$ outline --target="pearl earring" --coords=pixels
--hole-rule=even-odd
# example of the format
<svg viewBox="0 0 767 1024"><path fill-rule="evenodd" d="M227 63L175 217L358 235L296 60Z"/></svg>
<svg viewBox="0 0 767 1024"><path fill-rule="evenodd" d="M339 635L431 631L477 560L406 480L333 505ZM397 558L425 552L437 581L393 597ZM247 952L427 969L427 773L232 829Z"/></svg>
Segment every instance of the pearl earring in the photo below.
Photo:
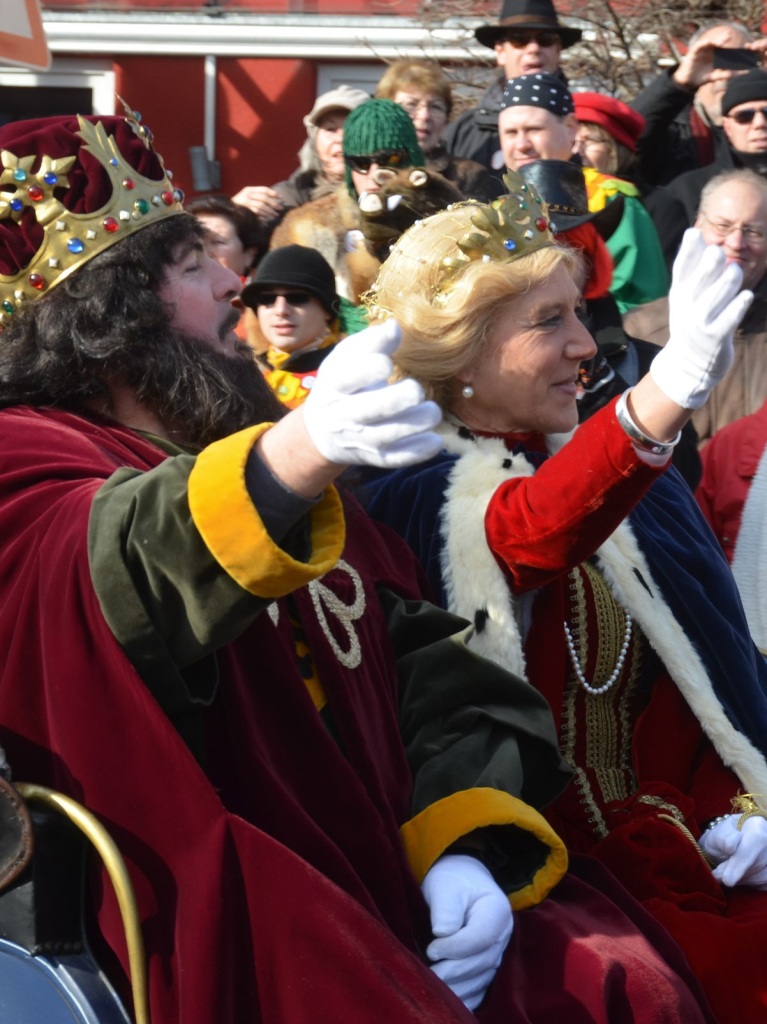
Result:
<svg viewBox="0 0 767 1024"><path fill-rule="evenodd" d="M474 394L474 389L469 383L463 386L461 392L462 396L466 399L472 398Z"/></svg>

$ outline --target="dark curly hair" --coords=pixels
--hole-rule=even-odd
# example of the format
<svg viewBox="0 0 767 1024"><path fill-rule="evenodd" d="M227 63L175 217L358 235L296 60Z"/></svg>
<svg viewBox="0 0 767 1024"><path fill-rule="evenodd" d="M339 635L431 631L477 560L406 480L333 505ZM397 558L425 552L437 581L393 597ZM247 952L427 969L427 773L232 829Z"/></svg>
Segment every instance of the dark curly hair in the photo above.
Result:
<svg viewBox="0 0 767 1024"><path fill-rule="evenodd" d="M18 404L77 406L86 398L106 394L106 378L126 372L126 363L138 348L143 349L149 339L163 337L170 327L171 313L156 293L179 246L202 237L202 230L193 216L179 215L162 220L116 243L59 283L57 287L13 318L0 337L0 407Z"/></svg>
<svg viewBox="0 0 767 1024"><path fill-rule="evenodd" d="M191 214L169 217L132 235L102 252L16 316L0 336L0 408L21 404L57 406L80 411L87 400L100 397L109 408L109 382L118 378L134 389L138 400L151 406L161 417L186 427L189 436L202 445L255 422L278 419L285 411L273 396L247 346L243 344L235 356L212 351L205 341L181 334L172 327L173 312L157 293L180 248L202 240L204 230Z"/></svg>

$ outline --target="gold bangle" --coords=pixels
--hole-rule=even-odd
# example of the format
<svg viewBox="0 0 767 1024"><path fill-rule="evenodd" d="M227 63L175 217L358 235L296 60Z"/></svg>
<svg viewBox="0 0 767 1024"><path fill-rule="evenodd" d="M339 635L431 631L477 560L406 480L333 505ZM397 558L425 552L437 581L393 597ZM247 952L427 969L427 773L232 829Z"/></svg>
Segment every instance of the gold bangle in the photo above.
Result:
<svg viewBox="0 0 767 1024"><path fill-rule="evenodd" d="M758 802L758 798L762 797L762 794L756 794L746 793L737 796L731 800L733 810L742 812L736 824L736 828L738 831L742 830L746 820L751 817L758 816L767 819L767 815Z"/></svg>

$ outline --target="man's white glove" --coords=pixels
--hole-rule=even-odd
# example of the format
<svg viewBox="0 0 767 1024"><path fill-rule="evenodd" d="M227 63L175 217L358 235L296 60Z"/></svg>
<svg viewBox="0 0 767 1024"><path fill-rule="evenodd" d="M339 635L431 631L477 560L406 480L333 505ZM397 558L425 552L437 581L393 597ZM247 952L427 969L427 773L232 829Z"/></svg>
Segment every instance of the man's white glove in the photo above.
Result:
<svg viewBox="0 0 767 1024"><path fill-rule="evenodd" d="M426 950L427 956L434 962L432 969L472 1011L481 1003L500 963L513 929L513 917L508 898L494 880L488 869L475 857L457 854L447 854L440 858L427 873L422 884L422 890L430 909L432 931L435 937Z"/></svg>
<svg viewBox="0 0 767 1024"><path fill-rule="evenodd" d="M727 264L723 250L718 246L707 246L697 228L685 232L679 252L674 263L669 298L669 341L652 362L650 372L658 387L674 402L686 409L697 409L705 402L711 389L724 377L733 360L733 334L753 300L753 292L741 289L742 271L735 263Z"/></svg>
<svg viewBox="0 0 767 1024"><path fill-rule="evenodd" d="M713 872L720 884L728 886L745 885L767 890L767 819L755 815L746 819L741 830L737 829L738 814L731 814L703 833L700 844L705 853L718 863Z"/></svg>
<svg viewBox="0 0 767 1024"><path fill-rule="evenodd" d="M424 400L423 388L415 381L408 378L389 385L388 380L393 371L391 356L399 344L401 333L395 321L391 320L351 335L338 344L320 366L315 382L302 407L305 425L316 448L329 461L344 465L368 465L386 468L396 468L417 463L436 455L442 447L442 440L431 430L441 421L441 412L436 403Z"/></svg>

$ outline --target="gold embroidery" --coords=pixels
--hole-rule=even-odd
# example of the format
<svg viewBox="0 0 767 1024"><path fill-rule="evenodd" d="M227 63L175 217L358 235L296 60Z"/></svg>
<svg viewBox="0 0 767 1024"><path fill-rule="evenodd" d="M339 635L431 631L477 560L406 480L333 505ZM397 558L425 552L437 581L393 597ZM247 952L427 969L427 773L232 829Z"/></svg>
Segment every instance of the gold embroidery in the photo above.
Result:
<svg viewBox="0 0 767 1024"><path fill-rule="evenodd" d="M574 670L570 670L564 692L561 729L563 754L576 774L575 784L595 834L603 839L609 831L600 806L628 798L636 789L636 780L631 764L631 735L632 707L640 674L645 640L637 627L626 660L614 687L599 695L588 694L580 684ZM568 592L571 622L576 635L583 668L591 666L595 687L612 674L625 634L626 613L613 597L600 571L593 565L587 563L571 571ZM597 623L596 637L588 628L589 607Z"/></svg>

